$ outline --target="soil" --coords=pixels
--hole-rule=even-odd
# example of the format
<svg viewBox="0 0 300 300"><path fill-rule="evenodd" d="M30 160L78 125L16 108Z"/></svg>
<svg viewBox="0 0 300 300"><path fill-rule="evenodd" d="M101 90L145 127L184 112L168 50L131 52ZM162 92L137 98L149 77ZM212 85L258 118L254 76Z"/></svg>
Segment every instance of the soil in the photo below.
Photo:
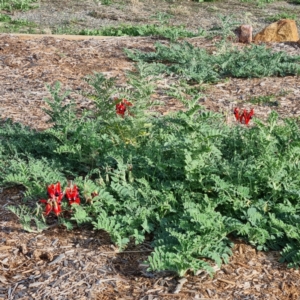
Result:
<svg viewBox="0 0 300 300"><path fill-rule="evenodd" d="M223 265L212 278L206 273L188 274L183 278L179 278L168 272L154 273L148 272L144 262L152 249L150 240L138 246L131 245L123 253L118 253L106 233L84 228L68 231L61 227L54 227L41 233L27 232L23 230L17 218L5 208L9 205L19 205L22 201L23 187L1 189L0 199L0 299L145 299L280 299L300 299L300 275L298 270L290 269L278 262L280 252L260 252L242 241L236 240L229 264ZM44 99L50 95L46 85L51 85L59 79L64 89L72 90L65 102L75 99L79 110L93 108L93 103L82 93L92 91L84 77L95 72L101 72L109 76L117 76L119 85L125 84L125 72L134 69L134 63L124 55L124 48L152 51L157 40L168 45L168 40L152 37L126 37L114 38L55 36L25 36L13 34L1 34L0 39L0 106L1 119L9 119L40 130L49 127L48 118L42 109L47 107ZM247 16L257 32L267 24L265 17L285 10L299 14L299 7L285 2L276 2L262 9L253 4L230 1L206 3L168 1L121 1L109 6L90 1L43 1L39 2L39 8L25 12L15 12L12 18L24 18L38 23L40 31L56 32L59 26L71 25L75 28L92 28L123 23L142 24L159 21L149 18L159 12L173 13L170 24L184 24L191 29L201 28L209 29L217 20L217 14L235 13L242 24ZM231 78L215 85L204 85L204 95L199 96L200 103L208 109L225 113L229 123L234 123L233 107L254 108L256 117L265 120L271 110L276 110L282 118L300 116L300 83L297 77L290 76L281 78L243 79ZM184 107L172 97L162 95L159 90L152 96L163 104L159 109L162 115ZM299 43L268 44L274 51L285 51L292 55L300 55ZM249 103L254 97L273 95L277 105L271 106ZM196 46L214 51L214 42L203 38L185 39ZM159 83L162 88L173 83L172 78L165 78ZM245 45L236 44L239 48Z"/></svg>

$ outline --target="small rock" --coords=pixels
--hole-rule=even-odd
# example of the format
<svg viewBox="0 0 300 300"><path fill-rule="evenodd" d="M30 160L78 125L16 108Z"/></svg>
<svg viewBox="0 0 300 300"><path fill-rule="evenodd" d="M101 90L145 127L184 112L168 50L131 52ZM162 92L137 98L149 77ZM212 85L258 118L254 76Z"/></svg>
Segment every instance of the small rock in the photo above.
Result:
<svg viewBox="0 0 300 300"><path fill-rule="evenodd" d="M237 33L238 41L241 43L251 43L252 41L252 35L253 29L251 25L241 25L241 26L237 28L236 33Z"/></svg>
<svg viewBox="0 0 300 300"><path fill-rule="evenodd" d="M294 20L286 19L282 19L278 21L271 24L265 28L254 37L254 41L257 42L261 41L262 42L278 42L293 41L295 42L299 40L299 37L297 29L296 23Z"/></svg>
<svg viewBox="0 0 300 300"><path fill-rule="evenodd" d="M23 253L21 254L25 254L24 255L28 253L28 252L26 244L21 244L20 247L20 251Z"/></svg>

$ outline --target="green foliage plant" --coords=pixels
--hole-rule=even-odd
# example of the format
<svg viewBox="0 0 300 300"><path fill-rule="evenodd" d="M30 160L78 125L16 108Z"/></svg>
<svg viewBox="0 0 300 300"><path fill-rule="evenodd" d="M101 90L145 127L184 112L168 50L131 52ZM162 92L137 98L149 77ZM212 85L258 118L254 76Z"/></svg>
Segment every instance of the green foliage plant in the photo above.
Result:
<svg viewBox="0 0 300 300"><path fill-rule="evenodd" d="M101 4L104 5L111 5L113 3L112 0L101 0Z"/></svg>
<svg viewBox="0 0 300 300"><path fill-rule="evenodd" d="M26 20L21 19L19 20L12 20L12 19L9 15L5 14L0 14L0 23L2 23L2 25L0 27L0 32L21 32L19 31L25 32L23 31L32 33L36 27L36 24L32 22L30 22Z"/></svg>
<svg viewBox="0 0 300 300"><path fill-rule="evenodd" d="M276 96L277 95L263 95L265 96L261 96L251 97L248 101L253 104L267 106L279 106L279 102L276 100L274 100Z"/></svg>
<svg viewBox="0 0 300 300"><path fill-rule="evenodd" d="M10 22L11 21L11 17L5 14L0 14L0 22Z"/></svg>
<svg viewBox="0 0 300 300"><path fill-rule="evenodd" d="M257 6L261 8L267 7L266 6L267 4L272 3L276 0L254 0L256 1L252 0L241 0L241 2L252 3L256 3Z"/></svg>
<svg viewBox="0 0 300 300"><path fill-rule="evenodd" d="M253 119L254 126L227 126L223 115L207 111L197 103L197 94L195 90L187 89L191 102L179 97L186 106L185 110L167 114L163 118L152 110L151 95L155 89L153 76L149 75L148 64L140 62L137 67L138 72L128 74L128 87L117 87L112 79L107 79L100 73L86 78L94 89L91 99L96 103L92 111L77 112L76 106L65 102L66 95L58 84L48 88L53 98L47 100L50 107L46 112L51 119L52 128L40 132L9 121L3 122L0 127L0 186L22 185L27 189L24 206L8 208L18 215L26 230L39 231L51 226L38 201L46 198L46 186L60 182L64 187L69 179L79 188L80 205L62 206L62 213L57 216L57 224L61 224L70 229L75 226L89 225L96 230L104 230L110 234L113 243L122 251L130 241L141 244L147 236L152 236L153 251L148 259L149 271L170 270L183 277L188 271L196 272L201 269L213 273L213 266L228 262L234 238L241 238L260 250L282 250L282 261L295 268L300 265L300 213L299 191L300 181L300 129L296 121L290 118L278 123L278 115L272 112L266 123ZM184 65L198 50L184 46L192 50L180 53L182 45L178 45L179 54L169 48L158 49L159 55ZM117 115L115 98L128 100L133 104L131 114L127 110L123 116ZM182 95L182 91L173 86L173 95ZM161 54L168 49L169 54Z"/></svg>
<svg viewBox="0 0 300 300"><path fill-rule="evenodd" d="M217 48L228 46L229 44L227 43L229 39L235 38L234 30L240 23L233 18L232 15L226 15L218 14L218 24L210 29L208 32L208 38L213 38L217 37L221 40L217 43Z"/></svg>
<svg viewBox="0 0 300 300"><path fill-rule="evenodd" d="M280 13L267 17L266 20L271 22L275 22L281 19L289 19L296 20L297 16L297 14L287 12L284 12Z"/></svg>
<svg viewBox="0 0 300 300"><path fill-rule="evenodd" d="M181 43L174 43L169 46L158 43L155 44L155 51L151 52L143 52L139 50L125 50L128 57L133 60L147 62L152 65L153 73L157 74L157 70L167 75L176 75L185 80L200 83L215 83L227 77L248 78L257 78L269 76L280 76L295 75L299 74L300 68L299 64L300 56L290 56L284 52L273 53L264 46L256 45L252 45L241 50L236 48L232 49L228 49L224 52L213 54L209 54L206 50L195 47L187 42Z"/></svg>
<svg viewBox="0 0 300 300"><path fill-rule="evenodd" d="M81 30L78 34L83 35L88 35L111 36L158 36L170 39L171 41L175 41L180 38L189 37L204 36L205 34L204 30L200 29L196 32L189 31L183 26L177 26L157 25L153 24L143 25L124 25L126 24L115 27L111 26L112 27L107 27L100 29L96 30L85 29Z"/></svg>
<svg viewBox="0 0 300 300"><path fill-rule="evenodd" d="M165 12L162 12L160 11L158 12L150 18L155 19L157 19L160 23L164 25L164 24L168 24L169 20L173 17L172 15Z"/></svg>
<svg viewBox="0 0 300 300"><path fill-rule="evenodd" d="M6 10L10 11L17 10L21 10L25 11L36 7L32 4L37 2L37 0L0 0L0 10Z"/></svg>

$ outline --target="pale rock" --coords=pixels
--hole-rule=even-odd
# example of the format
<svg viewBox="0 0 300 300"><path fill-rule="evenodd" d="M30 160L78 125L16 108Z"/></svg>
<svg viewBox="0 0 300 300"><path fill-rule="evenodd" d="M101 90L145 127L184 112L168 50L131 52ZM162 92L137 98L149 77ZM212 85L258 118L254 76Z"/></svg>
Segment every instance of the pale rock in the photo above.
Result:
<svg viewBox="0 0 300 300"><path fill-rule="evenodd" d="M286 19L282 19L278 21L271 24L265 28L254 37L254 41L257 42L261 41L262 42L280 42L293 41L295 42L299 40L299 37L297 29L296 23L294 20Z"/></svg>
<svg viewBox="0 0 300 300"><path fill-rule="evenodd" d="M251 286L250 282L245 282L244 285L244 289L249 289Z"/></svg>

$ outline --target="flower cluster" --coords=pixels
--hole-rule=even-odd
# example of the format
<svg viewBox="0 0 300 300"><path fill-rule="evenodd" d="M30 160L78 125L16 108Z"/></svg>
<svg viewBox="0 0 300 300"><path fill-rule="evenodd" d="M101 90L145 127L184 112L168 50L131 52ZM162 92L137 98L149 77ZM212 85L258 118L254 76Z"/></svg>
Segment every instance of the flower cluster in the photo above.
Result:
<svg viewBox="0 0 300 300"><path fill-rule="evenodd" d="M48 215L53 211L56 216L58 216L61 212L62 211L61 207L62 201L65 195L70 204L68 205L76 204L80 205L79 191L77 186L72 184L68 187L66 188L65 192L62 192L60 182L57 182L59 183L49 185L47 189L48 198L47 200L43 199L39 202L46 204L44 214Z"/></svg>
<svg viewBox="0 0 300 300"><path fill-rule="evenodd" d="M245 108L240 114L239 109L240 108L235 108L234 111L234 113L236 120L243 124L248 125L250 120L251 120L254 114L254 110L252 109L248 112Z"/></svg>
<svg viewBox="0 0 300 300"><path fill-rule="evenodd" d="M118 98L114 98L115 102L117 102L116 105L116 112L117 114L122 116L123 118L125 113L128 108L128 107L133 106L133 104L125 99L122 99L121 102Z"/></svg>

